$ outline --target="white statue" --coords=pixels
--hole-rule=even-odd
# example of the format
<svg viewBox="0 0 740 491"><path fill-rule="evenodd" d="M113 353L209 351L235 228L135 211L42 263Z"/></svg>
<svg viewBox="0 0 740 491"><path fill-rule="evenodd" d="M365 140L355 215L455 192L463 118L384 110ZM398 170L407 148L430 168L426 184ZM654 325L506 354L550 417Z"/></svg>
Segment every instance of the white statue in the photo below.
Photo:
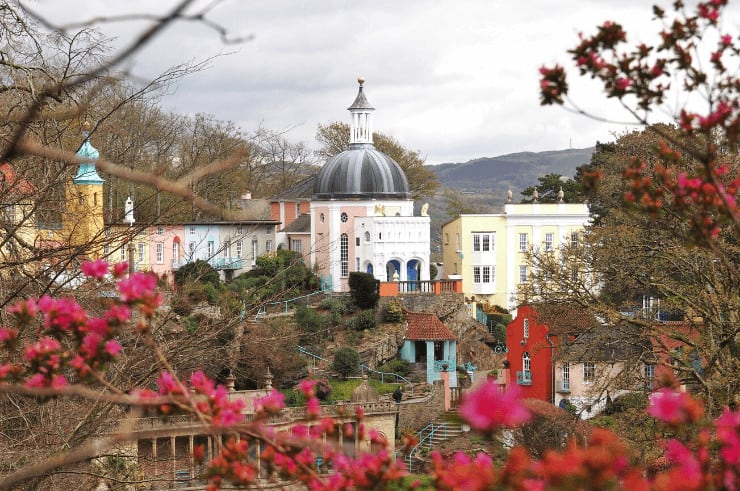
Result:
<svg viewBox="0 0 740 491"><path fill-rule="evenodd" d="M421 216L428 216L429 203L425 203L422 207L421 210Z"/></svg>
<svg viewBox="0 0 740 491"><path fill-rule="evenodd" d="M132 226L135 220L133 213L133 203L130 195L125 202L125 210L124 223L127 223Z"/></svg>

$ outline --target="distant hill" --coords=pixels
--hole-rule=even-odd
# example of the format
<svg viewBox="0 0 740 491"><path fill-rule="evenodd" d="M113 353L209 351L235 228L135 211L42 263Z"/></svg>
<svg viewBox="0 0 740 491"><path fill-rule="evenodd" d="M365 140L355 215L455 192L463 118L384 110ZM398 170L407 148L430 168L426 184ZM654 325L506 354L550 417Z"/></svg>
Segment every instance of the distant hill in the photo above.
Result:
<svg viewBox="0 0 740 491"><path fill-rule="evenodd" d="M540 152L523 152L494 157L477 158L464 163L446 163L429 167L435 172L442 187L459 191L482 213L498 213L503 211L508 189L513 191L513 202L518 203L522 198L520 192L538 182L538 178L547 174L554 173L573 178L578 167L590 162L595 147L590 148ZM439 260L441 251L440 236L440 226L451 218L446 212L446 201L441 191L435 196L419 202L419 206L427 200L430 204L432 252L434 260Z"/></svg>
<svg viewBox="0 0 740 491"><path fill-rule="evenodd" d="M505 193L510 187L514 193L514 201L521 199L518 192L536 183L539 177L553 172L568 177L574 177L577 167L590 162L594 147L590 148L540 152L524 152L494 157L479 158L463 163L447 163L430 167L437 175L441 186L462 191L490 194Z"/></svg>

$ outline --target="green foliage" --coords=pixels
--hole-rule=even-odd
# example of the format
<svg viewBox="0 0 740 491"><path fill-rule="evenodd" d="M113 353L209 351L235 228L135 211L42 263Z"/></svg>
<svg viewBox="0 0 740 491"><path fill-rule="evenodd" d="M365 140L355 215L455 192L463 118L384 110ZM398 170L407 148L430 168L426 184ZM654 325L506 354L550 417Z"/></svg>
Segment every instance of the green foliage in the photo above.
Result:
<svg viewBox="0 0 740 491"><path fill-rule="evenodd" d="M566 203L578 203L583 201L585 197L585 192L582 182L572 179L565 179L559 174L552 173L538 178L539 183L535 186L531 186L520 192L526 198L522 199L522 203L530 203L534 200L533 195L536 188L539 196L537 200L541 203L556 203L560 201L558 195L561 187L564 195L563 201Z"/></svg>
<svg viewBox="0 0 740 491"><path fill-rule="evenodd" d="M207 284L218 285L220 281L219 273L207 262L202 260L198 260L186 264L176 270L174 276L175 282L178 286L182 286L189 280L202 284Z"/></svg>
<svg viewBox="0 0 740 491"><path fill-rule="evenodd" d="M389 301L384 310L383 315L383 322L395 323L402 322L405 318L404 313L400 302L394 298Z"/></svg>
<svg viewBox="0 0 740 491"><path fill-rule="evenodd" d="M408 361L400 359L395 359L387 362L378 368L379 371L391 373L395 373L402 376L407 377L411 372L411 367Z"/></svg>
<svg viewBox="0 0 740 491"><path fill-rule="evenodd" d="M350 292L355 304L361 309L370 309L375 308L379 299L379 281L374 278L372 274L360 272L351 272L349 276L349 282Z"/></svg>
<svg viewBox="0 0 740 491"><path fill-rule="evenodd" d="M437 267L435 263L430 263L429 266L430 279L433 280L435 279L439 272Z"/></svg>
<svg viewBox="0 0 740 491"><path fill-rule="evenodd" d="M350 314L355 312L357 308L351 297L326 297L319 303L319 308L325 310L330 310L333 312L337 312L341 315Z"/></svg>
<svg viewBox="0 0 740 491"><path fill-rule="evenodd" d="M325 327L326 321L325 317L318 314L314 309L302 305L296 308L294 316L295 321L303 332L316 333Z"/></svg>
<svg viewBox="0 0 740 491"><path fill-rule="evenodd" d="M347 347L339 348L334 354L334 359L332 365L332 369L338 374L345 379L350 375L357 373L359 369L360 359L359 354L354 349Z"/></svg>
<svg viewBox="0 0 740 491"><path fill-rule="evenodd" d="M199 330L200 325L199 320L191 316L187 316L182 319L183 325L185 329L188 334L193 334Z"/></svg>
<svg viewBox="0 0 740 491"><path fill-rule="evenodd" d="M359 314L349 321L348 326L352 329L358 331L375 328L377 324L376 319L376 314L374 310L370 309L366 310L362 310Z"/></svg>
<svg viewBox="0 0 740 491"><path fill-rule="evenodd" d="M208 303L214 306L218 301L220 297L220 288L210 283L206 283L203 288L203 292Z"/></svg>

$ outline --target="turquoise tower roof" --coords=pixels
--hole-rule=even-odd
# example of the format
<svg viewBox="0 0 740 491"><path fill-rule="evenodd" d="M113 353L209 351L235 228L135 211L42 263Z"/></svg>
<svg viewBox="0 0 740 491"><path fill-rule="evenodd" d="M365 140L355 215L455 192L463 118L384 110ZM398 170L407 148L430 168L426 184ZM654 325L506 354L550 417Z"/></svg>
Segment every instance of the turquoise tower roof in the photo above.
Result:
<svg viewBox="0 0 740 491"><path fill-rule="evenodd" d="M85 140L79 149L76 153L76 157L82 161L76 175L73 179L73 184L101 184L105 181L96 173L95 161L99 159L99 152L90 142L90 136L88 131L84 131Z"/></svg>

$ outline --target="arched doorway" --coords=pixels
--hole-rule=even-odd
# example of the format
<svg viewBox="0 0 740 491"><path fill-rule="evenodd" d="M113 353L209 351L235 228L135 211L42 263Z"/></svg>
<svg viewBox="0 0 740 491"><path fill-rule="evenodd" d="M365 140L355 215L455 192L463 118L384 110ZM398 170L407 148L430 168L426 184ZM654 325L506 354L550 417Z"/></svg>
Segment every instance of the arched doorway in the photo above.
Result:
<svg viewBox="0 0 740 491"><path fill-rule="evenodd" d="M420 280L421 276L421 264L419 260L414 259L407 262L407 281L416 281Z"/></svg>
<svg viewBox="0 0 740 491"><path fill-rule="evenodd" d="M373 274L373 267L372 263L368 262L366 266L366 272L369 274Z"/></svg>
<svg viewBox="0 0 740 491"><path fill-rule="evenodd" d="M398 278L396 279L400 279L401 269L401 263L397 260L390 260L386 265L387 281L394 281L394 274L397 274Z"/></svg>

